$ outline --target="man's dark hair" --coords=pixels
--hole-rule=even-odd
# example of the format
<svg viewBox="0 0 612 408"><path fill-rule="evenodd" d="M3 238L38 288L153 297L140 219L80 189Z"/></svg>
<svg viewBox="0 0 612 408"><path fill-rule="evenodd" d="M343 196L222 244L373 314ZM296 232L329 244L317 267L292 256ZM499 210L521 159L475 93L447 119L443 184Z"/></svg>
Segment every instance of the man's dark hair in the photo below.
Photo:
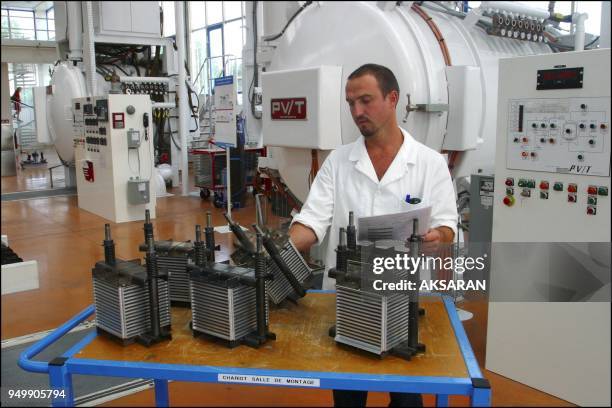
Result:
<svg viewBox="0 0 612 408"><path fill-rule="evenodd" d="M399 97L399 86L396 77L390 69L384 66L372 63L368 63L361 66L355 70L349 75L348 80L360 77L368 74L374 76L384 97L385 97L393 90L397 91Z"/></svg>

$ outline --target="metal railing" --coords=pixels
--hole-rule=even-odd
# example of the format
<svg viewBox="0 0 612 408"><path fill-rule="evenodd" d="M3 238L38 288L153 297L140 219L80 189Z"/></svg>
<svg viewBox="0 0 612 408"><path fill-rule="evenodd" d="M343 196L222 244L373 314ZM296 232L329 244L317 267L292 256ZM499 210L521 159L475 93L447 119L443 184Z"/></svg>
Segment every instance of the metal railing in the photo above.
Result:
<svg viewBox="0 0 612 408"><path fill-rule="evenodd" d="M18 147L22 153L26 153L41 148L40 144L37 139L37 131L35 114L33 106L20 102L13 101L13 127L16 130L17 134ZM14 109L14 104L18 104L21 108L17 117L17 110Z"/></svg>

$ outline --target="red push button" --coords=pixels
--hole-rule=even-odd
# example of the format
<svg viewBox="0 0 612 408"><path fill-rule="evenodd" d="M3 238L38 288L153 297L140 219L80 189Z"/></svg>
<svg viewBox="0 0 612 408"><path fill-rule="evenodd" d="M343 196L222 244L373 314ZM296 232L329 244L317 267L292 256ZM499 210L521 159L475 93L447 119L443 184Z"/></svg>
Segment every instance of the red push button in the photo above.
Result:
<svg viewBox="0 0 612 408"><path fill-rule="evenodd" d="M526 137L523 137L522 141L524 142L522 143L526 143L530 140Z"/></svg>
<svg viewBox="0 0 612 408"><path fill-rule="evenodd" d="M504 196L503 202L505 205L510 207L514 205L515 200L513 196L506 196L505 198Z"/></svg>
<svg viewBox="0 0 612 408"><path fill-rule="evenodd" d="M522 154L522 157L528 157L529 155L529 153L524 151L520 154Z"/></svg>
<svg viewBox="0 0 612 408"><path fill-rule="evenodd" d="M587 206L587 214L590 215L595 215L596 213L596 208L594 207L589 206L588 208Z"/></svg>
<svg viewBox="0 0 612 408"><path fill-rule="evenodd" d="M568 184L568 188L567 191L571 193L576 193L577 191L577 185L575 184Z"/></svg>
<svg viewBox="0 0 612 408"><path fill-rule="evenodd" d="M544 190L548 190L549 188L549 182L545 181L542 181L540 184L540 189Z"/></svg>
<svg viewBox="0 0 612 408"><path fill-rule="evenodd" d="M598 186L589 186L587 190L588 194L591 195L596 195L598 190L597 187Z"/></svg>
<svg viewBox="0 0 612 408"><path fill-rule="evenodd" d="M512 178L506 178L505 183L506 186L514 186L514 179Z"/></svg>
<svg viewBox="0 0 612 408"><path fill-rule="evenodd" d="M568 194L568 202L573 203L577 202L576 201L576 195L574 194Z"/></svg>

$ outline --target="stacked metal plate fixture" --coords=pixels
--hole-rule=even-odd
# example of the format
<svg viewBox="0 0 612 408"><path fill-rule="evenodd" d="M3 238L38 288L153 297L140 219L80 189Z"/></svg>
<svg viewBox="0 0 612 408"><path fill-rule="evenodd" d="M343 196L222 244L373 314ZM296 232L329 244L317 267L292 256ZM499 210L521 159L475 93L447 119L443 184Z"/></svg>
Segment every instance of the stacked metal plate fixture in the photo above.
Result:
<svg viewBox="0 0 612 408"><path fill-rule="evenodd" d="M96 324L98 332L106 334L124 344L129 344L135 341L147 346L171 337L169 333L171 323L169 289L166 276L163 272L159 272L156 263L156 255L152 245L147 247L146 267L142 267L139 263L120 260L115 257L114 244L110 232L110 225L106 223L104 244L105 257L104 261L97 262L92 271L93 279L94 301L96 309ZM146 241L151 245L153 232L147 212L147 222L145 226Z"/></svg>
<svg viewBox="0 0 612 408"><path fill-rule="evenodd" d="M190 298L192 310L192 328L194 335L208 335L225 341L230 348L242 344L257 347L270 339L275 339L275 335L268 331L269 313L265 285L265 280L270 278L266 271L265 258L261 250L261 236L258 235L255 268L246 268L212 261L206 257L206 249L201 239L200 227L196 225L196 239L194 243L195 255L195 264L188 264L190 283Z"/></svg>
<svg viewBox="0 0 612 408"><path fill-rule="evenodd" d="M189 259L193 257L194 247L191 241L160 240L155 242L155 250L157 254L158 269L167 271L171 305L173 306L190 307L190 295L189 278L187 268ZM214 229L212 226L210 211L207 211L207 225L205 228L207 254L214 262L214 250L218 249L214 240ZM146 252L146 244L142 244L139 249Z"/></svg>
<svg viewBox="0 0 612 408"><path fill-rule="evenodd" d="M301 287L308 288L313 277L313 271L308 265L291 241L287 238L283 244L281 240L273 240L273 245L277 246L280 257L287 266L289 270ZM270 299L274 304L278 304L287 298L296 301L300 293L294 290L290 282L274 260L268 257L267 264L270 271L271 269L274 279L268 283L268 295Z"/></svg>
<svg viewBox="0 0 612 408"><path fill-rule="evenodd" d="M305 288L309 288L314 277L311 269L286 235L263 231L259 225L254 225L255 230L262 235L263 244L269 256L266 259L267 269L273 274L273 279L267 283L267 292L270 299L274 304L278 304L287 299L295 302L306 294ZM238 241L237 245L238 249L232 254L232 260L239 265L249 267L254 266L254 247L252 241L253 234L247 234L238 223L232 221L229 217L225 215L231 229Z"/></svg>
<svg viewBox="0 0 612 408"><path fill-rule="evenodd" d="M157 259L158 268L167 272L169 288L170 299L172 306L189 306L190 297L189 292L189 281L187 271L187 265L189 257L192 256L193 248L193 244L189 241L184 242L171 240L163 240L154 242ZM138 248L142 251L146 251L146 245L143 244Z"/></svg>
<svg viewBox="0 0 612 408"><path fill-rule="evenodd" d="M380 277L372 273L372 260L376 257L395 257L398 251L407 252L407 250L366 242L356 243L352 212L349 217L348 235L341 227L339 244L337 251L337 266L329 270L329 276L336 279L336 325L330 329L330 335L338 342L382 356L391 353L408 359L416 353L424 351L424 346L418 343L418 297L414 303L414 291L377 291L373 289L373 281ZM388 277L399 280L418 280L418 277L406 270L386 271ZM410 253L420 253L416 250ZM349 243L347 247L347 234Z"/></svg>

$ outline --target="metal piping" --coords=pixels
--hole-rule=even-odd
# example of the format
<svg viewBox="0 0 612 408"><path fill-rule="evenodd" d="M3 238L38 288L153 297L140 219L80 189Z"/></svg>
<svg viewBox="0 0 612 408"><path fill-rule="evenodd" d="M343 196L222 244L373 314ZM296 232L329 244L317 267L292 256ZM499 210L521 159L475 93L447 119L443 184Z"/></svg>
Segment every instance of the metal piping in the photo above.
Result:
<svg viewBox="0 0 612 408"><path fill-rule="evenodd" d="M177 85L178 107L178 133L180 138L181 174L181 194L186 197L189 192L188 161L187 140L189 129L187 121L191 116L188 109L188 103L186 82L185 59L186 52L185 47L184 3L185 2L175 2L175 14L176 40L178 60L178 81Z"/></svg>
<svg viewBox="0 0 612 408"><path fill-rule="evenodd" d="M95 51L93 13L92 2L88 0L85 4L87 23L87 36L88 44L87 51L89 57L86 62L86 67L88 91L88 96L95 96L96 88L96 68Z"/></svg>

